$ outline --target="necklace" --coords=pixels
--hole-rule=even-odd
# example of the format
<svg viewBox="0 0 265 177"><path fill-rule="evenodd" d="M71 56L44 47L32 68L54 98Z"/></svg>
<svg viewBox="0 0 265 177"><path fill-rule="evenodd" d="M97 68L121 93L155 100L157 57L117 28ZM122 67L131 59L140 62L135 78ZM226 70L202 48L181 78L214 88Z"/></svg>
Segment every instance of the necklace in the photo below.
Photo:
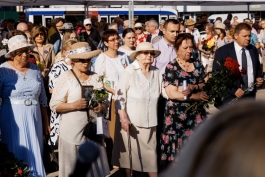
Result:
<svg viewBox="0 0 265 177"><path fill-rule="evenodd" d="M23 72L21 72L22 77L23 75L23 77L24 82L27 78L26 79L27 71Z"/></svg>
<svg viewBox="0 0 265 177"><path fill-rule="evenodd" d="M189 63L186 62L182 63L184 62L179 60L181 59L177 58L177 60L181 67L186 71L188 70L190 63L188 62Z"/></svg>

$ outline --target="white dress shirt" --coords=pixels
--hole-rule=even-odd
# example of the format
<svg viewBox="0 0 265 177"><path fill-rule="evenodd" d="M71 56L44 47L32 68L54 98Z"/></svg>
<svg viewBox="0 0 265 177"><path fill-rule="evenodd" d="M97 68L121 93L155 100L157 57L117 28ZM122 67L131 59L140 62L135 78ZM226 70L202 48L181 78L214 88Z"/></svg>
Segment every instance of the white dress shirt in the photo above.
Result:
<svg viewBox="0 0 265 177"><path fill-rule="evenodd" d="M248 49L245 46L245 51L247 59L247 65L248 65L246 69L247 70L248 80L248 87L252 86L252 85L254 82L254 76L253 65L251 57ZM235 40L234 45L235 49L238 63L239 63L240 67L239 66L240 70L241 72L242 66L242 47L238 45L236 41ZM252 89L250 90L248 91L250 91L254 90Z"/></svg>
<svg viewBox="0 0 265 177"><path fill-rule="evenodd" d="M153 127L157 125L157 106L158 100L161 93L166 99L167 97L164 88L162 84L162 76L159 70L151 65L150 70L149 76L147 79L143 74L139 65L138 61L135 61L130 65L122 72L117 89L116 99L115 104L116 102L116 109L121 110L125 110L131 123L140 127L144 127L146 128Z"/></svg>

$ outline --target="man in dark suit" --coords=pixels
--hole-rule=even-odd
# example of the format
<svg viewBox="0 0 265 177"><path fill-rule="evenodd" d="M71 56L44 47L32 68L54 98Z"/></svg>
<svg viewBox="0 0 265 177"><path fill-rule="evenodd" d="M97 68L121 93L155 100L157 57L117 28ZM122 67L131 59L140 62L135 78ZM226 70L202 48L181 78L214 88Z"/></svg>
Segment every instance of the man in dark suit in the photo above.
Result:
<svg viewBox="0 0 265 177"><path fill-rule="evenodd" d="M223 96L223 101L221 98L217 98L215 106L219 108L221 106L229 103L235 98L254 98L255 100L256 94L256 87L260 87L263 83L261 65L260 67L259 56L257 50L253 45L249 44L251 32L251 27L245 23L241 23L236 26L235 31L234 38L235 38L234 42L225 45L218 49L215 54L215 58L213 64L213 71L220 70L221 66L217 62L223 65L226 57L230 57L238 61L240 66L240 70L245 67L246 73L242 75L243 80L244 84L241 84L240 80L233 81L237 88L227 90L227 94ZM256 82L256 86L248 91L244 92L245 89L251 86L251 85Z"/></svg>
<svg viewBox="0 0 265 177"><path fill-rule="evenodd" d="M150 33L147 38L146 40L147 42L151 42L152 44L152 40L157 36L163 36L163 33L159 28L158 22L155 20L149 20L147 26L148 24L148 28Z"/></svg>

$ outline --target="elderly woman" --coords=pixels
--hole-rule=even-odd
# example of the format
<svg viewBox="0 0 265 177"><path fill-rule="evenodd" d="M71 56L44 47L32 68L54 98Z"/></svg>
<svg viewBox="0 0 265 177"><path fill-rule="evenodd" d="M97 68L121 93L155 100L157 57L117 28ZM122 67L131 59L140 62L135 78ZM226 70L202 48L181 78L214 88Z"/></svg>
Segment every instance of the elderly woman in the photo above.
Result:
<svg viewBox="0 0 265 177"><path fill-rule="evenodd" d="M119 125L116 130L114 146L114 156L112 161L113 165L119 166L126 169L127 177L130 177L130 161L128 155L131 148L132 160L132 170L143 172L148 172L150 177L157 177L157 165L156 142L157 111L157 104L159 97L163 90L162 83L162 76L159 70L151 65L153 62L155 57L159 56L161 52L154 49L151 43L147 42L143 42L138 45L135 52L130 55L131 61L135 60L132 64L127 67L122 74L117 88L116 103L116 108L118 109L119 119L116 125ZM128 141L131 141L131 147L128 147Z"/></svg>
<svg viewBox="0 0 265 177"><path fill-rule="evenodd" d="M118 50L118 51L123 53L127 55L129 62L130 60L130 54L135 51L135 45L134 47L135 41L135 33L133 29L131 28L127 28L123 31L122 36L122 38L124 45L120 46Z"/></svg>
<svg viewBox="0 0 265 177"><path fill-rule="evenodd" d="M69 53L73 44L77 43L76 42L75 40L71 40L67 42L62 46L62 52L60 52L64 58L64 59L57 62L53 65L50 72L49 73L49 90L52 95L53 90L60 75L61 75L72 68L72 62L70 58L66 57ZM60 114L58 114L55 112L51 110L50 124L51 130L50 135L52 144L57 146L58 145L59 127Z"/></svg>
<svg viewBox="0 0 265 177"><path fill-rule="evenodd" d="M83 132L88 120L93 121L100 112L104 110L104 105L99 103L97 107L93 108L88 107L88 100L82 97L82 86L93 86L93 89L102 89L103 87L98 75L89 71L88 68L91 63L91 58L99 54L100 50L92 51L87 42L79 42L72 45L71 53L68 57L70 58L73 64L71 72L70 70L61 75L57 82L53 91L52 98L50 104L50 106L53 111L61 114L59 145L59 176L66 177L72 173L74 169L77 157L79 147L86 141L92 141L83 136ZM97 144L100 150L100 156L96 161L92 163L91 170L89 170L90 176L99 177L105 176L109 174L109 169L103 141L95 144Z"/></svg>
<svg viewBox="0 0 265 177"><path fill-rule="evenodd" d="M96 60L94 66L94 71L101 77L103 77L104 84L104 88L110 93L109 96L109 101L112 102L111 108L110 125L110 135L113 140L114 138L115 121L116 119L115 112L114 101L112 101L112 95L115 95L118 82L122 72L129 63L127 57L124 53L118 52L119 42L120 39L117 31L115 30L111 30L111 29L104 32L103 32L102 36L102 40L107 48L109 48L105 52L100 54Z"/></svg>
<svg viewBox="0 0 265 177"><path fill-rule="evenodd" d="M9 151L15 154L16 158L24 160L28 164L29 170L33 173L30 175L35 176L42 177L46 176L42 160L43 146L43 132L48 135L49 131L48 117L46 108L47 102L42 76L39 69L36 65L29 62L29 55L32 49L33 45L27 43L27 38L23 35L17 35L10 38L8 42L9 51L5 56L12 59L0 65L0 97L2 101L0 112L1 121L0 124L2 142L7 144Z"/></svg>
<svg viewBox="0 0 265 177"><path fill-rule="evenodd" d="M135 39L135 46L136 48L138 44L144 42L146 42L147 36L148 35L144 33L144 29L141 23L136 23L134 27L135 33L136 34Z"/></svg>
<svg viewBox="0 0 265 177"><path fill-rule="evenodd" d="M202 122L205 117L205 111L200 111L196 109L186 109L193 104L195 100L200 100L207 101L208 97L205 92L201 91L201 90L204 85L204 79L207 75L202 64L197 60L193 61L191 60L192 52L195 46L193 36L187 33L179 34L175 42L175 49L177 53L177 58L169 63L166 68L163 80L165 89L167 94L169 98L166 103L165 111L164 116L164 123L161 136L160 143L161 152L160 155L160 163L161 167L166 167L168 163L172 161L179 152L183 144L189 136L193 133L193 129ZM184 89L184 80L187 84L187 89Z"/></svg>

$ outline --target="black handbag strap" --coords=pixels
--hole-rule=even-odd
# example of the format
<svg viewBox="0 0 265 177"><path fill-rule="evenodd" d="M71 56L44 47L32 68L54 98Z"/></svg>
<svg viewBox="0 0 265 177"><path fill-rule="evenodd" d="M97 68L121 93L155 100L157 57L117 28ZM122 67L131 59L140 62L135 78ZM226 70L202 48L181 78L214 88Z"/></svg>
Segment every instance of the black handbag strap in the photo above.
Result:
<svg viewBox="0 0 265 177"><path fill-rule="evenodd" d="M72 68L71 71L80 85L82 88L82 85L80 81L73 70Z"/></svg>

